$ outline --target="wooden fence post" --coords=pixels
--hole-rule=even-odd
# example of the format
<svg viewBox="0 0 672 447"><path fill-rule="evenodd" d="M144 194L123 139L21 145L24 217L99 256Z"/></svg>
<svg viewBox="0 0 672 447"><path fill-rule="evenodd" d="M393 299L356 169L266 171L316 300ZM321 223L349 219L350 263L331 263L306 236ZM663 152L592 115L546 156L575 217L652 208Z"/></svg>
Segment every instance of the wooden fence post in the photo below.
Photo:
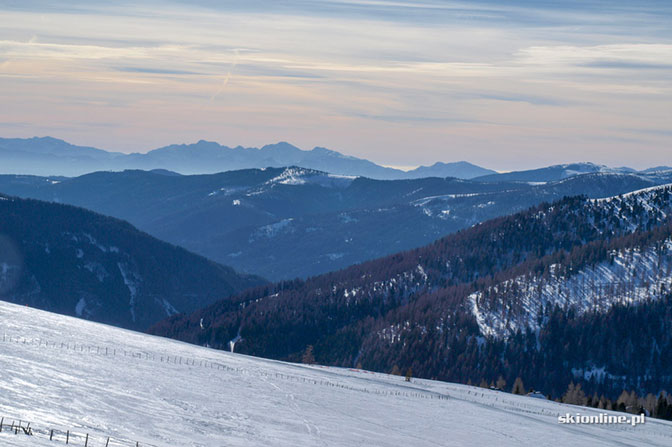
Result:
<svg viewBox="0 0 672 447"><path fill-rule="evenodd" d="M85 447L88 447L88 440L89 436L87 432L85 442Z"/></svg>
<svg viewBox="0 0 672 447"><path fill-rule="evenodd" d="M105 447L108 447L109 445L110 438L108 437L106 442Z"/></svg>
<svg viewBox="0 0 672 447"><path fill-rule="evenodd" d="M52 441L53 437L53 433L54 431L52 428L50 431L50 436L49 440Z"/></svg>
<svg viewBox="0 0 672 447"><path fill-rule="evenodd" d="M69 444L69 429L66 434L66 444Z"/></svg>

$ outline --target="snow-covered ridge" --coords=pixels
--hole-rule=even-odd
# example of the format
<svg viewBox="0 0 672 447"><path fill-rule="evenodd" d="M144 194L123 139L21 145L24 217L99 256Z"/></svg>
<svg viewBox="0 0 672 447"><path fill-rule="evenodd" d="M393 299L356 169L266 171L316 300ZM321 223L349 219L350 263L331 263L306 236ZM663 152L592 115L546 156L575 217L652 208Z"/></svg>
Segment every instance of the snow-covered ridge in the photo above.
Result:
<svg viewBox="0 0 672 447"><path fill-rule="evenodd" d="M280 174L270 179L259 185L254 186L250 188L225 186L214 190L207 194L208 197L223 196L234 196L238 194L249 197L263 194L277 185L303 186L304 185L316 185L328 188L346 188L358 177L352 176L331 174L316 170L297 167L287 167ZM240 199L233 199L233 205L240 205ZM262 171L267 170L264 167Z"/></svg>
<svg viewBox="0 0 672 447"><path fill-rule="evenodd" d="M315 185L327 188L346 188L358 177L332 174L310 169L295 167L290 167L284 169L280 174L268 180L262 184L251 188L245 191L244 195L250 197L264 194L279 185L294 186ZM219 194L219 191L213 191L207 195L212 196Z"/></svg>
<svg viewBox="0 0 672 447"><path fill-rule="evenodd" d="M643 201L650 200L652 196L650 193L658 192L672 189L672 184L664 184L662 185L658 185L646 188L615 196L595 199L591 199L591 202L597 204L612 201L616 199L627 199L634 198Z"/></svg>
<svg viewBox="0 0 672 447"><path fill-rule="evenodd" d="M633 175L632 173L610 170L607 168L606 170L602 170L591 172L576 173L572 175L566 176L558 180L547 182L540 182L540 184L561 185L575 180L575 175L588 175L592 177L616 178L619 177L624 178ZM638 176L641 178L652 181L645 176ZM537 182L527 182L531 185Z"/></svg>
<svg viewBox="0 0 672 447"><path fill-rule="evenodd" d="M337 175L309 169L294 167L285 168L281 174L267 181L267 185L279 184L286 185L294 185L315 184L328 187L347 187L357 177L353 176Z"/></svg>
<svg viewBox="0 0 672 447"><path fill-rule="evenodd" d="M37 435L29 437L4 430L0 434L0 446L63 446L66 429L72 433L71 445L84 445L84 434L89 434L89 446L103 446L108 436L113 447L137 445L148 447L181 446L341 446L364 445L387 447L403 445L426 446L496 445L501 446L549 445L549 438L554 446L671 445L672 423L651 419L642 425L558 425L557 417L569 412L596 415L603 410L582 408L463 385L416 379L407 384L402 377L357 370L285 363L222 352L0 302L0 369L4 374L0 386L0 415L10 420L30 422ZM50 444L47 429L56 429L57 439Z"/></svg>
<svg viewBox="0 0 672 447"><path fill-rule="evenodd" d="M410 202L412 206L421 207L426 205L430 202L436 200L443 200L459 198L473 197L485 195L491 195L494 193L488 192L481 193L472 193L450 194L446 194L435 196L429 196L414 200Z"/></svg>
<svg viewBox="0 0 672 447"><path fill-rule="evenodd" d="M658 247L633 248L611 253L610 260L579 270L566 277L559 274L559 265L554 265L548 277L523 275L501 283L486 290L473 293L468 298L469 305L483 335L501 338L528 327L534 330L539 328L544 309L551 309L557 305L561 308L573 307L579 314L589 311L604 312L615 304L624 303L636 304L649 299L656 299L672 290L672 240L668 239Z"/></svg>

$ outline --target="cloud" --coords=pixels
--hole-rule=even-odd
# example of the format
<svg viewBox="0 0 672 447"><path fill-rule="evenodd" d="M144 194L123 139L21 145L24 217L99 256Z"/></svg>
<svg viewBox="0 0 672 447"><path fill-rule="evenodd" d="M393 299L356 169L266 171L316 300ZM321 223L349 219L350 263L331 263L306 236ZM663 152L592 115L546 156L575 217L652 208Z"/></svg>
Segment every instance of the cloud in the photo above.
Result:
<svg viewBox="0 0 672 447"><path fill-rule="evenodd" d="M553 106L564 106L569 105L571 101L560 99L560 98L537 96L522 94L515 95L515 94L508 95L504 94L484 94L480 95L475 95L475 97L499 101L518 102L534 105Z"/></svg>
<svg viewBox="0 0 672 447"><path fill-rule="evenodd" d="M203 75L204 73L197 72L184 70L166 69L159 68L139 67L119 67L116 69L123 72L138 73L148 74L169 75Z"/></svg>
<svg viewBox="0 0 672 447"><path fill-rule="evenodd" d="M661 61L672 61L672 44L617 44L584 46L568 45L544 46L533 46L519 50L516 55L518 63L523 64L550 67L568 67L572 68L578 66L608 68L648 68L661 65Z"/></svg>
<svg viewBox="0 0 672 447"><path fill-rule="evenodd" d="M223 78L219 87L211 97L209 101L212 102L224 91L228 84L231 77L232 71L236 68L238 61L239 56L239 51L235 49L234 53L234 57L230 67L226 74Z"/></svg>
<svg viewBox="0 0 672 447"><path fill-rule="evenodd" d="M664 129L640 128L616 129L617 130L622 130L628 132L654 136L665 137L672 137L672 125L670 128Z"/></svg>
<svg viewBox="0 0 672 447"><path fill-rule="evenodd" d="M63 44L53 43L45 43L37 42L32 39L26 42L7 40L0 40L0 54L9 59L80 59L91 60L113 58L117 59L126 58L147 58L149 55L149 49L140 47L126 47L120 48L92 45Z"/></svg>
<svg viewBox="0 0 672 447"><path fill-rule="evenodd" d="M596 141L591 135L614 140L613 153L628 158L622 135L614 129L644 127L666 129L672 92L669 82L672 54L671 6L669 2L613 0L606 9L601 1L538 2L534 1L345 0L216 2L211 0L160 2L154 0L126 3L76 0L64 8L44 0L27 0L10 8L0 6L4 21L0 34L0 92L6 109L21 115L23 121L43 121L55 128L67 122L112 122L118 127L113 139L126 149L145 150L147 140L158 146L186 139L234 140L247 145L261 145L271 140L292 139L305 146L331 145L332 140L350 146L362 156L383 160L377 151L386 141L386 154L396 153L396 163L409 164L436 162L431 147L446 147L446 140L469 147L526 147L541 138L550 152L577 145L578 154L590 148L579 141ZM106 147L109 134L79 129L90 144L99 138ZM426 141L426 147L405 155L405 141ZM0 111L0 121L11 118ZM530 158L540 153L530 148Z"/></svg>
<svg viewBox="0 0 672 447"><path fill-rule="evenodd" d="M600 60L581 64L581 66L595 68L617 69L640 70L668 70L672 69L672 63L654 63L648 62L646 63L629 61L609 60Z"/></svg>

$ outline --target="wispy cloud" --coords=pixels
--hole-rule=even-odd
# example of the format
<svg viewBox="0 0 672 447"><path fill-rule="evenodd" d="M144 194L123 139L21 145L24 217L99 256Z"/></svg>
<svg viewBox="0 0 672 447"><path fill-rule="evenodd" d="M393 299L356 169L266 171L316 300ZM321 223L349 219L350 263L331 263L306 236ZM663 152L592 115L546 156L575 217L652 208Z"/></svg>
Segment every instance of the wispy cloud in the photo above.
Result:
<svg viewBox="0 0 672 447"><path fill-rule="evenodd" d="M138 67L119 67L116 69L123 72L136 73L154 74L161 75L202 75L205 73L201 73L192 71L171 69L160 68Z"/></svg>
<svg viewBox="0 0 672 447"><path fill-rule="evenodd" d="M19 137L27 132L18 122L36 122L40 129L59 129L74 142L109 147L110 136L94 123L114 122L114 141L122 150L144 150L172 142L208 138L229 144L262 145L268 141L289 140L308 147L322 144L384 162L418 164L463 157L466 149L474 161L504 169L520 166L505 151L554 163L591 153L599 163L617 155L623 164L648 156L653 164L665 156L660 147L670 148L672 47L672 4L653 0L603 2L595 0L551 2L475 0L465 1L344 0L215 2L207 0L119 3L77 0L65 7L41 0L27 0L11 6L0 6L3 24L0 34L0 94L3 98L0 122L17 122L2 129ZM641 128L659 129L652 144L632 154L636 138L616 129Z"/></svg>

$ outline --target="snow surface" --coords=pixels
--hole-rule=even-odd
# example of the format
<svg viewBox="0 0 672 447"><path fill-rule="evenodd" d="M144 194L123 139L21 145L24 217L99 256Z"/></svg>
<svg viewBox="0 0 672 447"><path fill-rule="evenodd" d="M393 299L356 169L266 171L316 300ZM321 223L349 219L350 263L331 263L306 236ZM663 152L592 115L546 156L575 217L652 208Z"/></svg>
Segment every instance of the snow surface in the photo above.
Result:
<svg viewBox="0 0 672 447"><path fill-rule="evenodd" d="M598 414L598 411L461 385L425 380L405 381L400 377L355 370L283 363L204 348L10 304L0 301L0 412L6 428L0 434L0 446L63 446L65 429L72 431L70 445L84 445L84 434L89 433L89 446L102 447L109 435L112 446L181 446L499 446L672 446L672 423L650 419L643 425L558 425L558 414ZM30 422L36 436L15 435L7 430L7 423L20 420ZM56 429L56 443L48 441L47 429Z"/></svg>

